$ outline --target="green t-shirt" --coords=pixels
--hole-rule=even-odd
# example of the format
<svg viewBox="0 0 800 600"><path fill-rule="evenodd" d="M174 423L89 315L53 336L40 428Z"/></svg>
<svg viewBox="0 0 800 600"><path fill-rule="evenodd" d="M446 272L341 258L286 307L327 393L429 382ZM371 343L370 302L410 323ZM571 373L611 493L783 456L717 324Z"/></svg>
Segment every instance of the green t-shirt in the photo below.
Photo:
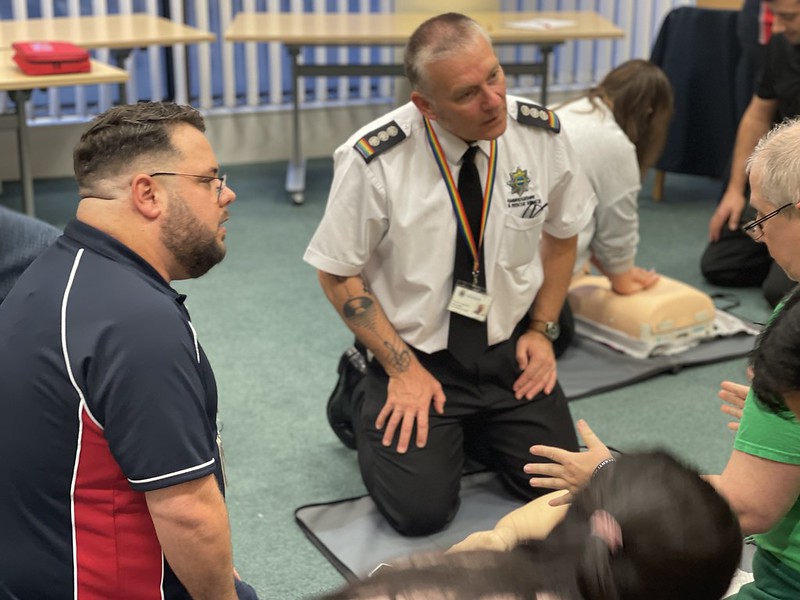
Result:
<svg viewBox="0 0 800 600"><path fill-rule="evenodd" d="M739 428L734 445L735 449L751 455L785 464L800 465L800 424L792 414L778 415L772 413L760 405L751 391L748 395ZM800 573L800 497L786 515L768 532L754 536L758 547L773 553L781 562ZM764 501L769 502L771 498L765 497Z"/></svg>

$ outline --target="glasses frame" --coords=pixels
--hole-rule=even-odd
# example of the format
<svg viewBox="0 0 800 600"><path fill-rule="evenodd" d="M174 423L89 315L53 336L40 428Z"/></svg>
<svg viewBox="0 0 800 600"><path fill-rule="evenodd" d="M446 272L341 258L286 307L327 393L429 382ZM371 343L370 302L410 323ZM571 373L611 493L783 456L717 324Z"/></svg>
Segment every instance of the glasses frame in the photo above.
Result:
<svg viewBox="0 0 800 600"><path fill-rule="evenodd" d="M218 180L220 184L217 190L217 204L219 205L221 201L221 195L226 186L227 178L227 174L215 175L217 176L191 174L175 172L157 172L149 175L150 177L163 176L177 176L201 179L205 179L210 181L214 180Z"/></svg>
<svg viewBox="0 0 800 600"><path fill-rule="evenodd" d="M766 221L774 217L787 208L794 205L794 203L790 202L765 215L758 219L749 222L742 226L742 231L744 232L755 241L760 241L764 234L764 230L762 224Z"/></svg>

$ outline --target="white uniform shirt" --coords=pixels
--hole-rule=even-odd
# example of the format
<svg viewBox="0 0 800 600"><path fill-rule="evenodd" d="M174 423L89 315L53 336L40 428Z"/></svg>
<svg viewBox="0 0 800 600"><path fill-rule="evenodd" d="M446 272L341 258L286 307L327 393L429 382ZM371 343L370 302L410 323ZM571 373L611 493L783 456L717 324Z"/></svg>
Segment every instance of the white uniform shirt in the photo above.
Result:
<svg viewBox="0 0 800 600"><path fill-rule="evenodd" d="M363 275L402 340L427 354L446 349L457 225L452 203L428 142L421 114L411 102L359 130L333 154L335 170L326 212L303 258L321 271L340 276ZM517 121L518 99L509 95L507 131L498 139L497 172L484 240L486 285L493 301L488 314L489 345L505 341L529 309L542 283L543 271L538 249L542 230L558 238L575 236L590 220L596 203L588 180L576 168L576 160L565 136ZM432 122L455 182L468 144ZM475 162L485 187L490 142L480 140ZM378 152L369 162L353 146L366 135ZM546 205L533 219L526 216L536 212L533 207ZM380 151L385 140L397 145ZM407 137L397 143L398 129Z"/></svg>
<svg viewBox="0 0 800 600"><path fill-rule="evenodd" d="M633 267L639 238L637 202L641 184L636 148L616 122L612 112L604 103L598 100L596 109L588 98L582 98L556 110L564 129L562 133L567 135L582 167L594 189L598 203L593 218L579 234L576 272L580 271L593 254L608 273L615 274L623 273Z"/></svg>

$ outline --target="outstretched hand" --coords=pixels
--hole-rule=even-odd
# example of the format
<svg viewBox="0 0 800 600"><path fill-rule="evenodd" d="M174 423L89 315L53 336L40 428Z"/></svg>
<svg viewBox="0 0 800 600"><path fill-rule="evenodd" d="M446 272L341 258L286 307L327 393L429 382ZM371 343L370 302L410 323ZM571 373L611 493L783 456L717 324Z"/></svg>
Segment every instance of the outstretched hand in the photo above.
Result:
<svg viewBox="0 0 800 600"><path fill-rule="evenodd" d="M537 445L530 447L531 454L550 459L553 463L529 463L524 466L524 473L539 476L530 478L530 486L552 489L565 490L569 492L553 499L549 502L552 507L570 503L575 493L587 485L595 469L599 463L608 458L612 458L610 451L594 433L586 422L580 418L577 423L578 434L587 448L586 452L572 452L556 447Z"/></svg>
<svg viewBox="0 0 800 600"><path fill-rule="evenodd" d="M720 406L720 410L724 413L736 419L737 420L727 423L728 428L734 431L738 431L739 427L739 420L741 419L746 397L749 391L749 386L739 384L729 381L723 381L720 385L720 389L717 396L726 403Z"/></svg>

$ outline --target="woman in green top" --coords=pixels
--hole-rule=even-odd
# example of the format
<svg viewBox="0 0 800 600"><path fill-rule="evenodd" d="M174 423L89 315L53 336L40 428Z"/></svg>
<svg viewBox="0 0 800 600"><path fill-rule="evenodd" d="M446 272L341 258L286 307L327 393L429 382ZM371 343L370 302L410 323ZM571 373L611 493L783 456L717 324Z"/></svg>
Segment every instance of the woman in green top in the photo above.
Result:
<svg viewBox="0 0 800 600"><path fill-rule="evenodd" d="M719 397L736 402L746 398L732 454L722 474L706 477L729 502L736 513L744 534L753 534L758 547L753 564L754 582L741 588L737 600L797 600L800 596L800 426L787 407L800 415L800 296L796 293L777 308L767 329L759 339L751 359L753 374L753 389L724 381ZM746 163L751 187L750 203L757 210L757 218L743 228L753 239L765 244L776 261L794 281L800 280L800 152L800 120L795 120L776 127L760 141ZM558 502L564 502L590 478L594 466L611 455L585 423L579 422L578 429L590 451L579 455L548 447L533 447L531 453L553 459L556 464L528 464L525 471L536 476L530 482L535 486L569 490L570 494L559 497Z"/></svg>

